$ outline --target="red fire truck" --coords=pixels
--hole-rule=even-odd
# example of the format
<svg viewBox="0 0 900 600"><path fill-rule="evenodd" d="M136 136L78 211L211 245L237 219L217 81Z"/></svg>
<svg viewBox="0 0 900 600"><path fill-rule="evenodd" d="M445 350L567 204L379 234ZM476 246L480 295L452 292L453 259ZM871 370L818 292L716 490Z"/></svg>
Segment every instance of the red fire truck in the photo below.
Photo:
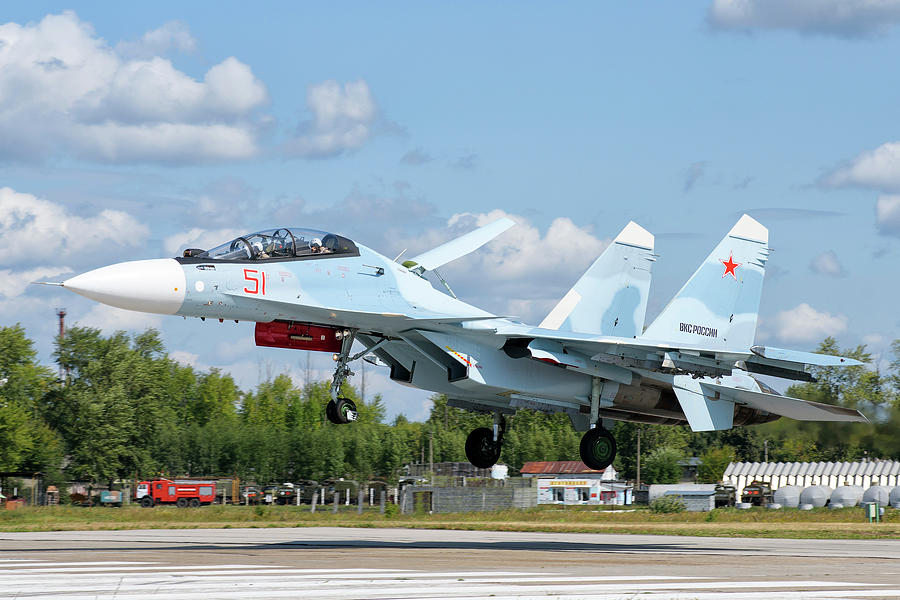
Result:
<svg viewBox="0 0 900 600"><path fill-rule="evenodd" d="M206 504L212 504L215 498L216 484L212 481L174 480L162 478L139 482L135 490L135 500L143 507L149 508L159 504L173 504L179 507L196 507Z"/></svg>

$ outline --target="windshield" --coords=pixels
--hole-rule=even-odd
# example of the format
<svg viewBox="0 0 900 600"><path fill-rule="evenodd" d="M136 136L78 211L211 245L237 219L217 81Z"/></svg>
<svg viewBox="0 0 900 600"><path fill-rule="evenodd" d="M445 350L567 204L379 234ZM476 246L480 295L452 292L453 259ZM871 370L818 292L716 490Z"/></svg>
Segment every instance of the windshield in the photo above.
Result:
<svg viewBox="0 0 900 600"><path fill-rule="evenodd" d="M358 255L358 249L352 241L339 235L321 231L299 228L278 228L240 236L226 243L204 252L192 255L202 259L223 260L264 260L320 257L325 255L342 254Z"/></svg>

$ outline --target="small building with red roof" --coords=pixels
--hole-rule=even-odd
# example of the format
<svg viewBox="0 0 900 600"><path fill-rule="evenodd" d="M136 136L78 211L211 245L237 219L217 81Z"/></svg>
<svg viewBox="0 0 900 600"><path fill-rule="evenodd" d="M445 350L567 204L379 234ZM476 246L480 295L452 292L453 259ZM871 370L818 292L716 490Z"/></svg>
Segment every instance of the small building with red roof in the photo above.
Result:
<svg viewBox="0 0 900 600"><path fill-rule="evenodd" d="M610 466L603 470L590 469L582 461L531 461L525 463L520 470L522 477L538 479L538 504L631 504L631 490L625 483L617 481L618 475L614 467Z"/></svg>
<svg viewBox="0 0 900 600"><path fill-rule="evenodd" d="M595 470L588 467L581 461L529 461L524 464L520 471L522 477L561 478L567 478L588 479L606 481L615 481L618 477L618 473L612 465L603 470Z"/></svg>

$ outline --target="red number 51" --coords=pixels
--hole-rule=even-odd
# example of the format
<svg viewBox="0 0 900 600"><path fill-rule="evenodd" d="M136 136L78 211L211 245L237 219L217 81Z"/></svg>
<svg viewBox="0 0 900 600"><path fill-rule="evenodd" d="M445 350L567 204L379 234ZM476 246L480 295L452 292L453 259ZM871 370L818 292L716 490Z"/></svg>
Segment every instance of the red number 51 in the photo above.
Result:
<svg viewBox="0 0 900 600"><path fill-rule="evenodd" d="M245 281L251 282L254 284L252 288L248 287L244 287L244 292L250 294L257 294L266 295L266 279L265 272L259 272L256 270L250 269L243 269ZM261 278L256 277L258 273L261 275Z"/></svg>

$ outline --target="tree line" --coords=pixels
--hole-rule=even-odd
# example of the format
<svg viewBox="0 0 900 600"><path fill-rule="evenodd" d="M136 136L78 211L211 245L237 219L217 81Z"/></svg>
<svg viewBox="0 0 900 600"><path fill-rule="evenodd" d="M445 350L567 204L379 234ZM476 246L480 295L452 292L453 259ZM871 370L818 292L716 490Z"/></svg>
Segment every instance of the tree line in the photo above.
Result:
<svg viewBox="0 0 900 600"><path fill-rule="evenodd" d="M332 425L325 417L330 381L312 382L298 387L286 374L268 379L250 390L241 390L230 375L217 369L201 371L171 359L154 329L132 336L119 332L105 337L98 329L74 327L56 341L57 370L38 363L32 343L21 326L0 327L0 472L43 472L48 484L80 479L104 486L115 480L158 476L233 476L262 483L343 477L364 481L376 477L397 480L406 464L427 461L465 461L464 442L471 429L490 425L490 417L449 407L445 397L435 394L427 421L411 422L401 414L387 424L382 397L363 400L355 387L345 383L340 394L357 402L360 420L352 425ZM900 360L895 359L885 374L869 367L815 368L816 383L795 384L787 391L791 396L861 409L872 421L868 424L801 422L783 419L772 423L720 432L694 433L689 428L616 423L613 431L620 449L615 466L626 479L636 477L638 435L642 446L642 482L653 483L676 482L682 470L677 461L692 456L702 457L700 480L716 481L731 460L762 461L766 453L770 461L856 460L863 457L900 458L900 436L895 435L900 421ZM529 460L577 460L581 433L574 431L567 416L523 410L510 418L501 460L516 470ZM819 352L849 356L871 364L872 357L863 346L841 350L830 337L817 347ZM896 357L900 352L899 340L893 344Z"/></svg>

